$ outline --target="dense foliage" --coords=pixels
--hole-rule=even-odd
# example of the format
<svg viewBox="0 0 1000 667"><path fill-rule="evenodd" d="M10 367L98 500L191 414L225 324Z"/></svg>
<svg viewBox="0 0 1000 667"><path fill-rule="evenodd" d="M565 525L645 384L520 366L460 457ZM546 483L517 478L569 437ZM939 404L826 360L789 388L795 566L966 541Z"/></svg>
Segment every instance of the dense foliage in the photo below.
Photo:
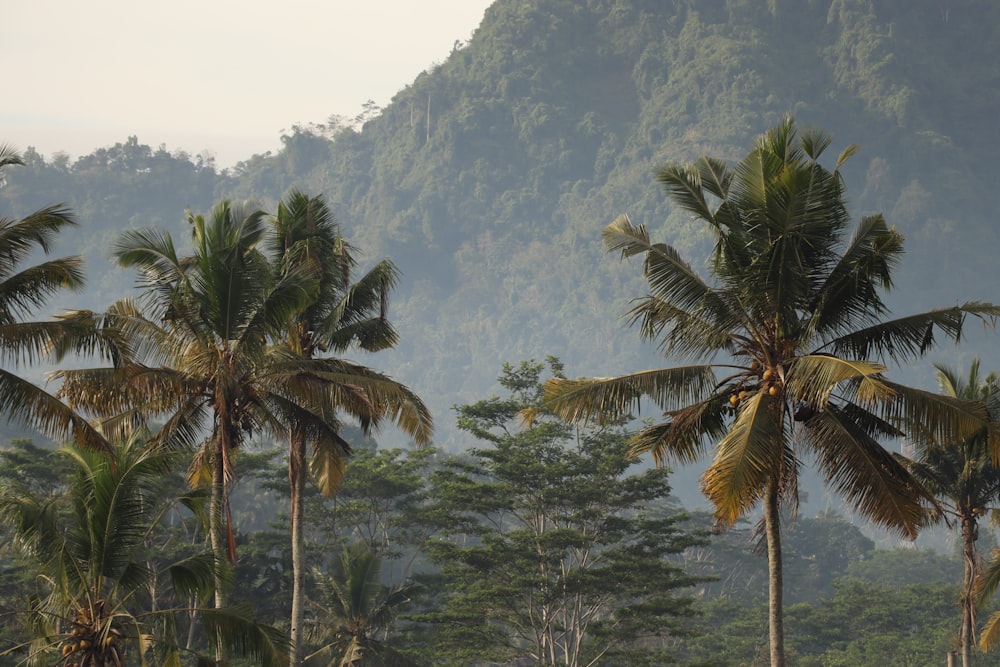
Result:
<svg viewBox="0 0 1000 667"><path fill-rule="evenodd" d="M459 407L459 425L479 442L465 457L444 463L432 479L432 511L442 527L428 547L432 560L441 565L440 588L444 593L443 609L424 617L437 623L439 636L436 664L464 665L480 661L511 662L526 660L538 665L657 664L664 660L663 646L684 627L679 621L692 613L690 598L681 593L698 581L675 564L675 557L687 548L705 543L681 528L682 516L670 502L666 468L636 472L637 461L628 457L627 435L619 428L574 430L545 411L541 402L543 364L523 362L518 368L506 364L499 380L507 395ZM562 365L550 358L550 372L561 376Z"/></svg>

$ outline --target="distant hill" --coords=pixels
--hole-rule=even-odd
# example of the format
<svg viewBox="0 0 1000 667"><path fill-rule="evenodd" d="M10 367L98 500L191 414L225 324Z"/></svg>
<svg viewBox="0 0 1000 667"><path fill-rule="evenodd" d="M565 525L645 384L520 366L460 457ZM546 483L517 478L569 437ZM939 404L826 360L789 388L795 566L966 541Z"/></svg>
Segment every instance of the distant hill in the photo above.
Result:
<svg viewBox="0 0 1000 667"><path fill-rule="evenodd" d="M109 269L103 254L111 238L127 226L159 225L183 237L183 208L206 210L218 197L254 198L270 206L292 185L327 196L351 240L372 260L391 255L405 274L391 313L404 338L398 350L368 360L416 389L436 410L441 445L462 448L449 406L476 400L491 392L502 362L557 355L572 375L610 375L660 362L619 317L643 288L639 263L621 263L601 250L600 230L621 212L649 226L655 239L675 244L696 267L708 253L706 231L671 208L654 180L656 167L706 154L736 160L748 152L754 137L791 112L801 126L818 126L834 134L833 154L852 142L863 149L844 167L854 216L880 211L907 236L907 254L893 301L899 313L974 299L999 301L995 196L1000 180L1000 68L1000 3L983 0L496 0L469 41L402 90L361 128L299 127L285 137L279 154L253 156L226 173L130 140L67 165L32 157L32 167L10 172L6 189L0 191L0 211L23 212L32 204L65 198L80 214L82 234L66 243L88 255L93 292L81 302L97 309L125 293L131 277ZM994 341L944 352L907 374L929 384L931 360L961 363L980 353L986 368L1000 368Z"/></svg>

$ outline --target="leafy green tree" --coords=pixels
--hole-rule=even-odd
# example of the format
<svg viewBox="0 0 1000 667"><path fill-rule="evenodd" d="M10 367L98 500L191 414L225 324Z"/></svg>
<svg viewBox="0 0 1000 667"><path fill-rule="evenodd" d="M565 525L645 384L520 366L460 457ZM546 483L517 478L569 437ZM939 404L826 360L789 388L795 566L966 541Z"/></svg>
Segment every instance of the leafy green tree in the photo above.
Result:
<svg viewBox="0 0 1000 667"><path fill-rule="evenodd" d="M2 361L16 364L37 362L65 336L63 324L59 321L25 322L24 318L31 315L56 293L64 289L79 290L84 286L82 260L75 256L50 259L27 267L22 265L40 251L47 255L57 235L63 230L76 224L71 212L63 203L40 209L20 219L0 217L0 353ZM80 442L101 448L106 446L101 436L63 403L25 378L24 373L0 368L0 412L49 436L59 438L71 435ZM0 144L0 183L4 182L4 170L11 166L24 164L20 156L8 146Z"/></svg>
<svg viewBox="0 0 1000 667"><path fill-rule="evenodd" d="M923 434L920 423L912 425L909 432L915 451L913 460L899 457L914 476L939 502L932 509L932 518L956 523L960 530L964 567L959 644L963 667L969 667L976 640L976 597L974 588L980 564L977 542L979 535L979 519L995 509L1000 498L1000 471L993 465L997 455L992 448L1000 424L995 423L1000 417L1000 377L993 373L981 378L979 360L974 358L965 377L959 376L958 372L945 366L935 365L938 383L944 396L979 403L990 417L990 423L979 431L960 440L942 441L932 434Z"/></svg>
<svg viewBox="0 0 1000 667"><path fill-rule="evenodd" d="M547 402L560 416L576 422L617 421L632 413L646 396L664 411L665 420L645 426L633 439L634 452L651 452L656 462L695 462L714 444L714 458L700 481L721 526L728 526L761 505L769 571L769 636L772 667L785 665L782 607L781 504L796 504L802 454L812 455L824 477L866 518L911 537L919 530L926 493L878 441L900 435L894 421L921 422L929 433L964 436L981 428L988 418L983 409L893 383L884 374L886 361L909 362L927 352L941 336L958 340L966 317L996 318L1000 308L975 302L889 321L881 293L892 286L892 271L903 250L903 237L879 215L864 217L850 238L845 238L849 219L840 167L856 148L845 149L831 172L817 162L832 140L820 131L797 132L793 119L788 118L759 138L749 155L734 166L707 156L688 166L672 165L659 170L658 178L677 207L706 223L717 239L709 266L716 284L707 283L669 244L652 243L645 228L622 216L603 231L606 248L624 257L644 256L644 272L651 294L637 300L629 315L647 340L657 341L664 356L692 359L691 365L632 373L618 377L574 380L554 378L547 385Z"/></svg>
<svg viewBox="0 0 1000 667"><path fill-rule="evenodd" d="M416 667L416 663L394 649L377 637L389 628L402 606L408 603L415 589L415 584L405 584L386 590L382 583L382 558L376 554L363 542L354 542L343 550L342 556L330 576L316 572L317 587L321 599L315 602L315 616L311 621L310 635L324 645L307 658L305 664L330 667Z"/></svg>
<svg viewBox="0 0 1000 667"><path fill-rule="evenodd" d="M353 348L373 352L395 346L398 335L387 319L387 299L398 278L397 268L385 259L353 283L354 251L343 239L333 217L322 197L311 197L294 189L280 203L273 219L275 230L272 255L279 276L309 268L319 281L314 299L290 320L284 342L292 356L308 360L324 353L342 354ZM291 667L300 665L299 650L304 613L305 547L304 524L307 443L312 445L312 457L308 464L323 494L333 495L342 480L350 445L340 436L339 428L316 431L303 421L292 420L289 435L289 467L293 577L291 620ZM328 373L330 397L325 416L329 423L337 424L337 412L342 411L357 419L365 433L376 427L389 418L420 444L428 443L432 428L432 416L417 396L403 385L366 367L337 360L337 371Z"/></svg>
<svg viewBox="0 0 1000 667"><path fill-rule="evenodd" d="M441 533L428 544L432 560L442 565L442 585L448 593L444 610L424 617L437 623L443 648L438 664L467 664L479 660L529 660L538 665L641 664L657 656L656 639L680 629L676 620L690 615L691 600L677 591L696 582L669 559L702 539L679 528L682 517L669 502L668 471L661 468L636 473L625 433L619 428L575 430L545 411L541 401L543 364L523 361L518 367L505 364L499 382L510 394L505 398L494 398L459 407L459 427L486 444L443 466L433 477L432 506L442 525ZM547 363L554 374L562 374L559 362L551 357Z"/></svg>
<svg viewBox="0 0 1000 667"><path fill-rule="evenodd" d="M190 599L203 600L210 597L222 565L211 552L191 553L169 564L157 561L151 542L162 530L165 518L181 506L196 507L204 494L195 492L171 499L161 479L177 457L133 439L107 453L70 446L61 450L76 468L65 493L54 498L37 494L23 483L5 480L0 493L0 519L11 529L15 545L37 566L37 591L24 614L32 641L3 652L9 656L27 648L27 661L36 665L61 652L66 667L120 665L137 660L145 663L152 655L163 665L179 665L186 648L177 631ZM230 608L199 611L199 617L209 630L209 640L222 639L230 651L269 666L284 660L281 635L254 622L247 609Z"/></svg>

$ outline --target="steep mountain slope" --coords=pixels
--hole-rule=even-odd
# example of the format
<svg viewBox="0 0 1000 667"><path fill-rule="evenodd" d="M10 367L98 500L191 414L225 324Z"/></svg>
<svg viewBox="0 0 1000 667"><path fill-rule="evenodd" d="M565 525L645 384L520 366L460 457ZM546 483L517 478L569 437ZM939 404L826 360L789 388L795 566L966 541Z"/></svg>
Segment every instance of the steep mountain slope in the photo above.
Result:
<svg viewBox="0 0 1000 667"><path fill-rule="evenodd" d="M621 212L651 227L656 238L675 243L696 266L706 254L704 231L670 210L653 177L657 166L708 154L736 159L746 153L754 136L789 112L803 125L823 126L835 136L834 150L858 142L863 150L845 168L856 216L881 210L907 234L909 254L898 291L899 312L970 298L991 299L997 273L991 250L998 247L989 201L1000 174L992 157L997 148L998 73L990 64L998 54L1000 8L988 2L865 2L848 0L799 2L713 2L513 0L496 2L469 44L404 90L358 135L344 136L334 144L333 158L306 177L339 202L341 215L362 247L398 259L410 286L401 310L406 338L398 362L434 395L469 396L501 361L551 353L563 356L571 373L609 374L649 362L651 355L619 319L628 298L640 294L637 264L623 267L600 251L599 230Z"/></svg>

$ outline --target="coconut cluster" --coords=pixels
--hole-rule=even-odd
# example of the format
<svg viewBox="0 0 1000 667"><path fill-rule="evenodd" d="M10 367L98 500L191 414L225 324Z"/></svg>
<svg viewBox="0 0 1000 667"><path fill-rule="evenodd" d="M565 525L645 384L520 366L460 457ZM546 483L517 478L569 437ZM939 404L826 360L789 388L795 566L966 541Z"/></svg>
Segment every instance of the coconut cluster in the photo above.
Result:
<svg viewBox="0 0 1000 667"><path fill-rule="evenodd" d="M735 387L729 397L730 406L737 409L741 403L755 394L762 391L773 397L777 396L781 393L782 383L778 369L774 366L766 366L755 360L751 365L750 371Z"/></svg>
<svg viewBox="0 0 1000 667"><path fill-rule="evenodd" d="M123 666L121 646L122 631L116 622L107 623L108 618L103 618L100 612L92 614L87 610L81 610L73 624L69 637L64 641L61 651L66 658L63 667L119 667Z"/></svg>

